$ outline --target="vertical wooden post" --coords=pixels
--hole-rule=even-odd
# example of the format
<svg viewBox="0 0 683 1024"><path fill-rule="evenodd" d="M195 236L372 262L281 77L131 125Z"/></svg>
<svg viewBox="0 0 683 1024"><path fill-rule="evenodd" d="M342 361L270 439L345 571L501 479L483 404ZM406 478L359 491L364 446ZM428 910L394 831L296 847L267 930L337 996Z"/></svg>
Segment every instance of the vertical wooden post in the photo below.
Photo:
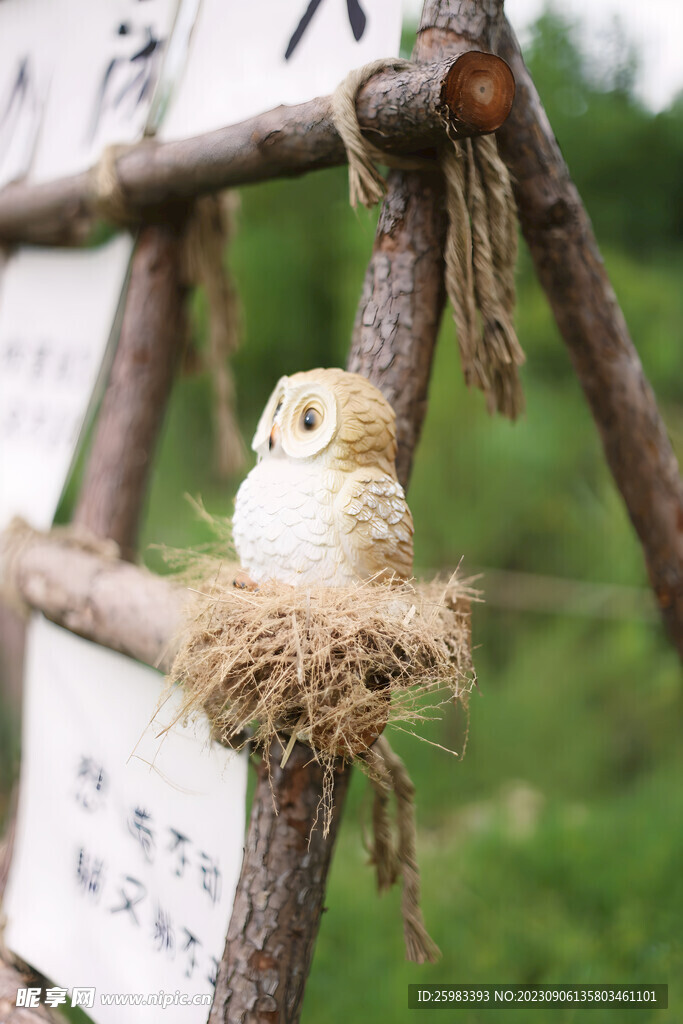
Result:
<svg viewBox="0 0 683 1024"><path fill-rule="evenodd" d="M124 558L133 559L156 445L185 337L183 244L184 238L183 226L174 223L144 227L140 232L134 255L120 338L102 405L73 521L85 526L96 535L117 541Z"/></svg>
<svg viewBox="0 0 683 1024"><path fill-rule="evenodd" d="M296 743L286 767L280 770L277 750L260 768L235 906L218 978L210 1024L234 1022L295 1024L299 1019L304 991L320 921L328 871L351 769L340 764L335 778L334 813L327 841L317 831L306 845L322 793L322 775L306 747ZM424 417L434 347L444 303L443 249L446 227L442 182L437 172L392 172L356 319L348 369L365 374L396 408L399 445L397 464L399 479L407 486L414 452ZM443 59L457 47L448 25L424 16L413 58L419 61Z"/></svg>
<svg viewBox="0 0 683 1024"><path fill-rule="evenodd" d="M382 206L372 255L366 274L357 314L347 369L366 376L381 390L396 411L398 448L397 473L402 485L407 488L415 450L427 407L427 394L434 350L445 299L443 252L447 222L445 213L442 181L438 172L393 171L389 176L387 196Z"/></svg>

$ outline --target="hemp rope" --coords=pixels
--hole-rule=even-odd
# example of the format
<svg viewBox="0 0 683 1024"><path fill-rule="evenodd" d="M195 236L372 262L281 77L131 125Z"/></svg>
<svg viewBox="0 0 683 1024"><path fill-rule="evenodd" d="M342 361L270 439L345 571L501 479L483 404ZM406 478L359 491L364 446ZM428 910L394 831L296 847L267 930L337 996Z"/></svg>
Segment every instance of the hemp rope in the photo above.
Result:
<svg viewBox="0 0 683 1024"><path fill-rule="evenodd" d="M401 905L407 959L417 963L434 962L441 956L440 951L427 932L420 907L420 881L416 855L415 789L403 762L394 752L385 737L381 736L363 756L375 791L373 814L373 838L372 861L376 865L378 886L381 892L395 882L400 874L403 881ZM389 800L392 792L396 799L396 838L395 842L389 813Z"/></svg>
<svg viewBox="0 0 683 1024"><path fill-rule="evenodd" d="M214 396L213 411L217 472L221 480L242 470L246 462L244 445L236 422L234 381L228 361L240 345L239 304L233 283L224 266L224 252L231 237L233 214L237 204L236 194L227 192L222 200L217 194L197 198L192 205L185 229L185 269L188 285L203 286L206 292L209 314L209 340L204 363L210 375ZM129 203L117 172L118 158L136 145L108 145L90 172L90 179L93 207L98 216L121 227L132 227L140 223L139 213Z"/></svg>
<svg viewBox="0 0 683 1024"><path fill-rule="evenodd" d="M454 138L444 117L445 126L451 144L439 147L438 158L445 182L448 229L444 254L446 291L452 307L465 381L483 390L490 413L496 410L514 420L524 409L524 399L517 371L525 358L514 329L515 282L514 277L517 252L517 228L516 209L507 168L499 156L494 135L461 140ZM408 61L378 60L351 72L337 88L332 99L333 121L346 148L348 158L350 203L354 207L360 202L371 208L386 193L386 182L374 162L406 169L425 167L425 163L398 158L379 150L364 138L357 118L356 99L359 89L377 72L388 69L401 70L411 65Z"/></svg>
<svg viewBox="0 0 683 1024"><path fill-rule="evenodd" d="M351 207L356 208L359 202L367 208L373 207L386 193L386 180L376 167L375 162L383 163L399 169L412 170L423 168L426 164L424 160L390 155L376 147L363 136L357 117L356 98L359 91L375 74L388 70L399 71L412 67L412 62L406 60L381 58L351 71L332 94L331 105L333 123L344 144L347 153L349 170L349 198Z"/></svg>
<svg viewBox="0 0 683 1024"><path fill-rule="evenodd" d="M126 144L113 144L105 147L98 161L89 171L90 187L93 208L98 217L118 226L129 227L136 225L139 221L139 216L129 203L117 172L117 161L122 155L137 147Z"/></svg>

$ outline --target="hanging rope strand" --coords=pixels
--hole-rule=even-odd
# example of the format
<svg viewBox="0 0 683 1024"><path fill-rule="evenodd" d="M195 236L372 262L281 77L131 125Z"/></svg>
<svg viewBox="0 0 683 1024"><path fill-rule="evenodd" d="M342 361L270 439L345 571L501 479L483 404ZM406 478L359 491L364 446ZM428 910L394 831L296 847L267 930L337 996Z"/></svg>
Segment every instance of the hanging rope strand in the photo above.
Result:
<svg viewBox="0 0 683 1024"><path fill-rule="evenodd" d="M494 135L462 140L452 138L439 151L439 161L445 181L448 229L444 254L446 291L452 306L465 381L484 391L490 412L496 410L514 420L524 409L524 401L518 370L525 358L514 328L515 286L514 276L517 251L516 209L508 172L498 154ZM374 164L378 161L400 167L424 167L424 163L389 157L365 140L358 122L355 101L358 90L373 75L389 66L398 69L407 62L376 61L349 74L334 93L332 117L348 152L350 204L372 206L384 196L386 183Z"/></svg>
<svg viewBox="0 0 683 1024"><path fill-rule="evenodd" d="M414 786L402 761L394 752L386 738L382 735L364 755L371 782L375 791L373 861L376 866L379 891L390 886L401 875L403 882L401 905L407 959L417 963L436 962L440 956L440 951L427 932L420 905L420 880L416 854L416 829L414 795ZM391 793L396 797L396 840L393 835L388 807Z"/></svg>

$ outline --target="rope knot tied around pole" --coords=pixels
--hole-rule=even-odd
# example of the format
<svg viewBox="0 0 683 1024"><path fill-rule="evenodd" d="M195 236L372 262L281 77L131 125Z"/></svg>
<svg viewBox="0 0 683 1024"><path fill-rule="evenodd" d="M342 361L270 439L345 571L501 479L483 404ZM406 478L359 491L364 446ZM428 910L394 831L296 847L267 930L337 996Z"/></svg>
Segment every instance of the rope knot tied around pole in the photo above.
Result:
<svg viewBox="0 0 683 1024"><path fill-rule="evenodd" d="M221 195L200 196L194 200L185 216L185 276L190 287L204 286L208 308L208 342L203 362L210 373L214 394L213 414L216 443L216 467L219 478L225 479L241 471L245 463L245 450L236 420L234 383L230 362L240 343L240 320L236 290L224 264L224 253L230 241L237 202L235 192ZM129 203L117 171L117 161L124 153L137 149L135 145L108 145L90 172L94 207L99 217L122 228L133 229L142 222L141 212Z"/></svg>
<svg viewBox="0 0 683 1024"><path fill-rule="evenodd" d="M459 110L462 90L472 91L472 75L478 75L477 86L487 103L496 82L475 67L477 55L490 61L493 55L465 53L458 60L469 57L467 75L443 80L441 114L447 139L437 149L437 159L445 181L448 228L444 257L446 266L445 282L455 321L465 382L484 391L490 413L497 410L514 421L525 407L518 369L526 360L514 328L515 286L514 278L517 253L517 215L510 179L492 134L461 138L453 129L452 110ZM359 90L374 75L389 68L398 71L410 66L410 61L378 60L351 72L335 91L332 105L334 122L346 148L349 167L349 192L351 205L374 206L386 193L386 181L375 164L382 163L401 169L419 169L432 164L425 161L392 156L380 150L364 137L357 117L356 100Z"/></svg>
<svg viewBox="0 0 683 1024"><path fill-rule="evenodd" d="M134 209L129 202L117 171L117 161L121 156L137 147L133 144L113 144L105 147L99 159L89 172L89 182L93 197L93 207L98 217L118 226L125 227L137 226L140 221L139 212Z"/></svg>

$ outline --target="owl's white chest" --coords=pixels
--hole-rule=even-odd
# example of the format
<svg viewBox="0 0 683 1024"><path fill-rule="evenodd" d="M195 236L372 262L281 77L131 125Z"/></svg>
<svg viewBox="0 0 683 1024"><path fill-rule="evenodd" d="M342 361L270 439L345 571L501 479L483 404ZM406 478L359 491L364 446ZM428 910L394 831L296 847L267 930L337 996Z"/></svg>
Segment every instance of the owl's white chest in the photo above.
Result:
<svg viewBox="0 0 683 1024"><path fill-rule="evenodd" d="M333 586L347 585L356 578L344 556L335 527L334 499L337 488L336 473L322 469L318 460L291 460L284 458L264 458L246 477L236 496L233 523L233 536L237 554L242 566L257 583L272 577L292 585L323 584Z"/></svg>

